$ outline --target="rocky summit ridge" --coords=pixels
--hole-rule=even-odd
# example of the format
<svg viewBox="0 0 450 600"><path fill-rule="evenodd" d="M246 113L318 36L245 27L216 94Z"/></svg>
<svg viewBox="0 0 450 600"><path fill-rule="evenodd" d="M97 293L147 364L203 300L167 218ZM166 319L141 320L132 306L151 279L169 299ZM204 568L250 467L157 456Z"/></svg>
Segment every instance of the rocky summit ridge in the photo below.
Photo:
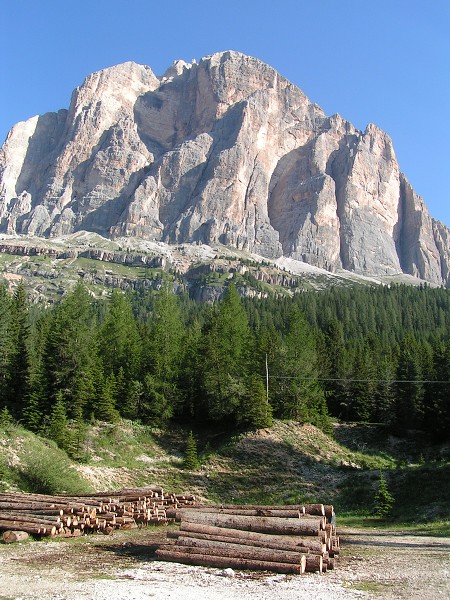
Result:
<svg viewBox="0 0 450 600"><path fill-rule="evenodd" d="M327 116L294 85L262 61L230 50L202 58L198 64L175 61L162 77L156 76L150 67L128 62L91 74L73 93L69 109L37 116L13 126L0 152L0 233L54 238L85 230L111 238L135 238L172 244L197 243L224 245L273 259L285 256L332 272L343 269L364 275L379 276L405 273L437 285L450 285L450 229L430 216L423 199L416 194L400 170L390 137L371 123L363 133L339 115Z"/></svg>

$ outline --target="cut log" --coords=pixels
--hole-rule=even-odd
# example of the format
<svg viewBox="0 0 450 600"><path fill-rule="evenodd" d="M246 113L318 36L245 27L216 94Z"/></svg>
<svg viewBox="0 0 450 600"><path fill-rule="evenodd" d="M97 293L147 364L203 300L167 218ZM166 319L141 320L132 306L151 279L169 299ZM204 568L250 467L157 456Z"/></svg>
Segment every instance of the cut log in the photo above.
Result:
<svg viewBox="0 0 450 600"><path fill-rule="evenodd" d="M317 552L321 553L326 550L325 546L318 538L311 536L302 537L298 536L268 534L242 530L237 530L200 524L186 523L181 522L179 535L185 535L190 532L194 535L217 536L235 539L240 543L244 540L249 540L253 542L259 542L268 546L261 546L278 548L280 544L284 548L291 550L302 548L308 549L312 552ZM173 532L174 535L179 532Z"/></svg>
<svg viewBox="0 0 450 600"><path fill-rule="evenodd" d="M186 537L181 537L177 539L176 548L183 547L196 549L194 551L198 553L209 554L220 556L247 558L255 558L259 560L274 562L284 562L292 564L304 562L305 553L263 548L255 546L245 546L238 543L234 543L215 541Z"/></svg>
<svg viewBox="0 0 450 600"><path fill-rule="evenodd" d="M19 524L13 520L11 521L4 520L0 524L0 530L17 530L19 525L20 530L34 535L49 536L54 536L56 533L56 526L39 526L35 523L28 523L22 522Z"/></svg>
<svg viewBox="0 0 450 600"><path fill-rule="evenodd" d="M29 534L27 532L23 531L14 531L8 530L3 532L2 538L5 543L13 543L23 541L28 539L29 538Z"/></svg>
<svg viewBox="0 0 450 600"><path fill-rule="evenodd" d="M204 507L206 508L194 509L202 513L227 514L233 515L252 516L276 517L285 518L298 518L305 515L297 510L284 510L262 509L228 509ZM193 508L188 508L180 507L175 510L167 510L167 516L171 518L175 518L176 521L181 521L185 512Z"/></svg>
<svg viewBox="0 0 450 600"><path fill-rule="evenodd" d="M313 554L309 555L305 555L306 561L305 572L316 572L323 573L323 559L321 555L316 555Z"/></svg>
<svg viewBox="0 0 450 600"><path fill-rule="evenodd" d="M334 524L335 522L335 513L333 505L324 505L325 516L326 516L328 522Z"/></svg>
<svg viewBox="0 0 450 600"><path fill-rule="evenodd" d="M282 542L251 539L222 536L218 536L186 531L181 532L168 532L167 537L170 538L180 539L185 538L215 542L223 542L229 544L235 544L242 547L244 546L257 547L262 549L288 551L302 553L316 552L319 553L326 552L326 547L318 542L313 550L307 547L299 545L295 542L286 541ZM272 536L265 534L259 534L262 536L277 538L277 536ZM283 536L283 538L289 538L290 541L290 536Z"/></svg>
<svg viewBox="0 0 450 600"><path fill-rule="evenodd" d="M254 517L235 515L228 515L213 513L204 513L194 509L187 510L183 512L183 519L182 523L187 522L205 524L214 526L266 533L289 535L307 535L318 536L322 525L322 519L286 519L275 517Z"/></svg>
<svg viewBox="0 0 450 600"><path fill-rule="evenodd" d="M304 505L244 505L222 504L213 505L201 504L197 504L196 508L202 510L205 508L217 509L246 510L270 510L274 511L283 510L293 510L298 511L304 513Z"/></svg>
<svg viewBox="0 0 450 600"><path fill-rule="evenodd" d="M5 509L0 507L0 515L6 516L12 513L25 515L27 514L36 516L39 515L51 517L58 516L63 516L64 512L62 509L56 508L38 508L40 509L32 508L24 508L20 505L12 505L9 509Z"/></svg>
<svg viewBox="0 0 450 600"><path fill-rule="evenodd" d="M318 516L325 516L325 506L322 504L306 504L304 505L305 513L308 514Z"/></svg>
<svg viewBox="0 0 450 600"><path fill-rule="evenodd" d="M48 526L54 526L58 527L61 523L61 517L53 517L45 518L35 517L31 515L23 515L11 513L8 516L0 515L0 527L3 528L3 522L13 522L17 524L24 523L34 523L39 525Z"/></svg>
<svg viewBox="0 0 450 600"><path fill-rule="evenodd" d="M287 574L302 574L302 564L297 564L279 563L237 558L235 557L211 556L203 554L193 554L188 552L163 549L156 550L156 557L162 560L177 562L184 564L214 567L219 568L232 568L258 570L270 571Z"/></svg>

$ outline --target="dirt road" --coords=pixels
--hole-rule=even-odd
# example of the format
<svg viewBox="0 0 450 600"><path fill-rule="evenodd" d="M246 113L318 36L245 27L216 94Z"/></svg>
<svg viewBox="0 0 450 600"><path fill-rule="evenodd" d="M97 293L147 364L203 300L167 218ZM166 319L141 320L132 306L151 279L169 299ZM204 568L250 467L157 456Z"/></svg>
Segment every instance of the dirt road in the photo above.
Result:
<svg viewBox="0 0 450 600"><path fill-rule="evenodd" d="M221 570L158 562L152 559L157 545L165 541L165 529L143 529L126 532L117 532L110 536L90 536L71 540L0 545L0 600L40 598L44 600L142 600L161 597L182 600L203 600L216 598L222 600L264 600L275 597L279 600L334 600L358 598L370 598L435 600L450 597L450 539L405 534L376 530L340 530L341 544L343 548L336 570L323 575L288 576L263 573L235 572L234 576L228 577Z"/></svg>

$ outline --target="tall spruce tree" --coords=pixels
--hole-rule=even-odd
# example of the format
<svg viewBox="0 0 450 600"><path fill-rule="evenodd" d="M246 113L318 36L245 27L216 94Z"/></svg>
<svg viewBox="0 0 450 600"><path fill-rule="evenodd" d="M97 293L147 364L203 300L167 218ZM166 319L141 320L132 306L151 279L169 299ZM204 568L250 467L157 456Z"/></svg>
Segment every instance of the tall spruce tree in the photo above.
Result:
<svg viewBox="0 0 450 600"><path fill-rule="evenodd" d="M13 344L11 333L11 323L12 319L11 310L11 298L5 286L6 285L0 284L0 409L6 407L11 412L12 408L10 403L11 399L9 392L9 385L11 377L10 363Z"/></svg>
<svg viewBox="0 0 450 600"><path fill-rule="evenodd" d="M335 317L331 317L326 324L324 333L325 333L323 348L324 353L321 357L321 375L326 381L326 388L329 408L332 415L341 418L348 418L351 404L350 388L351 368L349 358L344 339L344 329L342 323Z"/></svg>
<svg viewBox="0 0 450 600"><path fill-rule="evenodd" d="M221 420L227 418L237 419L241 403L246 394L246 388L249 363L250 341L251 337L246 314L235 287L232 283L227 289L223 300L218 307L212 307L203 331L203 341L201 349L201 372L202 390L208 417L214 420Z"/></svg>
<svg viewBox="0 0 450 600"><path fill-rule="evenodd" d="M114 290L111 295L106 315L99 330L99 341L98 345L105 375L113 373L117 378L121 369L125 390L131 381L138 378L140 371L141 354L142 350L141 341L136 322L133 315L131 302L127 296L120 291Z"/></svg>
<svg viewBox="0 0 450 600"><path fill-rule="evenodd" d="M78 419L84 412L87 405L92 401L95 388L94 374L97 357L95 318L92 301L85 287L80 282L67 296L53 313L44 351L43 364L47 381L47 396L50 401L58 391L62 390L69 416Z"/></svg>
<svg viewBox="0 0 450 600"><path fill-rule="evenodd" d="M183 345L184 327L178 300L174 293L165 286L159 293L156 299L150 324L148 338L144 341L146 346L144 387L145 391L145 404L149 419L154 420L159 413L159 419L163 421L169 419L176 411L181 409L182 395L179 385Z"/></svg>
<svg viewBox="0 0 450 600"><path fill-rule="evenodd" d="M327 430L329 426L329 421L324 392L318 380L318 363L314 336L309 326L297 307L293 306L288 317L288 328L283 347L278 360L276 376L277 390L275 398L275 405L276 413L283 418L289 418L312 423Z"/></svg>
<svg viewBox="0 0 450 600"><path fill-rule="evenodd" d="M422 367L420 346L412 335L407 334L404 338L400 346L400 350L397 373L397 393L394 425L397 431L401 432L408 429L414 429L421 428L423 419L424 405L424 386L423 382L424 378Z"/></svg>
<svg viewBox="0 0 450 600"><path fill-rule="evenodd" d="M241 402L241 405L237 417L238 423L250 428L259 429L273 426L272 407L267 397L266 388L264 380L260 375L254 373L248 376L246 392Z"/></svg>
<svg viewBox="0 0 450 600"><path fill-rule="evenodd" d="M14 293L11 305L11 336L12 340L10 361L10 374L8 390L10 398L9 404L15 417L21 420L28 395L29 374L30 366L28 347L28 342L30 334L30 330L28 320L28 311L25 287L22 281L17 287Z"/></svg>
<svg viewBox="0 0 450 600"><path fill-rule="evenodd" d="M56 442L56 443L60 448L65 449L69 448L71 444L70 433L68 426L68 422L65 404L62 391L59 389L48 419L48 424L45 430L46 436Z"/></svg>

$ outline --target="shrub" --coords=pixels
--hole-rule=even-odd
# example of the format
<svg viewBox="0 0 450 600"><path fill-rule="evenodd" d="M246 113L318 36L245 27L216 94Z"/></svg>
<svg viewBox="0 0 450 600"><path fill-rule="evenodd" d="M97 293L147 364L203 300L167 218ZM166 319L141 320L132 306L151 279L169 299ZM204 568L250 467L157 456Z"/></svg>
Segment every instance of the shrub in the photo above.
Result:
<svg viewBox="0 0 450 600"><path fill-rule="evenodd" d="M388 489L387 483L381 471L378 483L378 488L374 498L375 505L374 508L374 515L380 518L384 518L388 517L391 513L394 502L394 497L390 493Z"/></svg>
<svg viewBox="0 0 450 600"><path fill-rule="evenodd" d="M28 490L32 492L46 494L57 494L65 492L71 494L84 493L88 493L92 491L89 485L74 469L65 452L53 447L47 452L30 452L25 458L20 474Z"/></svg>
<svg viewBox="0 0 450 600"><path fill-rule="evenodd" d="M192 470L198 468L199 464L197 449L197 444L192 432L190 431L187 439L186 444L184 460L184 468Z"/></svg>

